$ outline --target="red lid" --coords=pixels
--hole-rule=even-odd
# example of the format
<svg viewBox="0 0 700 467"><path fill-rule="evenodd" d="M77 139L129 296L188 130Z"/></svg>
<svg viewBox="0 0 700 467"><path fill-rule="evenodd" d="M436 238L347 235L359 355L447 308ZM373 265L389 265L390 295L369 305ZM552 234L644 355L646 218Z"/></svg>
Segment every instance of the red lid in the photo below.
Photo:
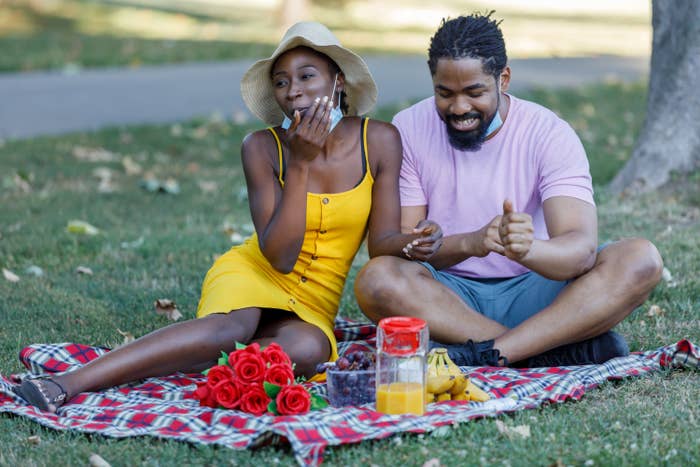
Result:
<svg viewBox="0 0 700 467"><path fill-rule="evenodd" d="M422 319L411 317L400 317L395 317L385 318L379 321L378 326L383 331L384 337L381 350L391 354L400 355L407 355L415 352L419 349L420 343L421 332L426 326L426 322Z"/></svg>

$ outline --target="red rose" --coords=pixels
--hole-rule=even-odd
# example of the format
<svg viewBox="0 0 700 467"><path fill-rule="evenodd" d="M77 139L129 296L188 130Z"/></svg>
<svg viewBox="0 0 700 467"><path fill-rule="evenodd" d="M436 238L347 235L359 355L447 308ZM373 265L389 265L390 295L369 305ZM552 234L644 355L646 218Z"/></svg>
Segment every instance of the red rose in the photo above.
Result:
<svg viewBox="0 0 700 467"><path fill-rule="evenodd" d="M266 347L262 352L262 356L266 363L271 364L285 364L291 367L292 363L290 358L287 354L282 348L279 344L273 342Z"/></svg>
<svg viewBox="0 0 700 467"><path fill-rule="evenodd" d="M294 382L294 376L292 368L288 364L277 363L269 366L266 371L264 377L264 381L270 383L280 386L288 385Z"/></svg>
<svg viewBox="0 0 700 467"><path fill-rule="evenodd" d="M277 411L281 415L293 415L306 413L310 410L311 404L311 396L303 386L296 384L292 385L287 385L282 387L276 398Z"/></svg>
<svg viewBox="0 0 700 467"><path fill-rule="evenodd" d="M251 353L249 352L240 354L233 365L233 371L240 382L248 384L262 383L266 368L266 365L262 357L259 353Z"/></svg>
<svg viewBox="0 0 700 467"><path fill-rule="evenodd" d="M265 392L261 384L255 384L247 387L241 397L241 401L240 410L252 414L259 416L267 412L268 405L271 399Z"/></svg>
<svg viewBox="0 0 700 467"><path fill-rule="evenodd" d="M228 362L231 367L233 367L238 359L246 355L251 354L256 355L260 355L260 344L256 342L249 345L242 349L235 350L229 353L229 357Z"/></svg>
<svg viewBox="0 0 700 467"><path fill-rule="evenodd" d="M209 407L216 408L217 406L216 400L214 398L212 389L208 385L208 381L202 382L196 382L197 388L194 393L194 397L200 401L200 406L204 406Z"/></svg>
<svg viewBox="0 0 700 467"><path fill-rule="evenodd" d="M241 392L239 386L232 380L221 380L212 390L216 402L224 408L231 409L238 407L240 400Z"/></svg>
<svg viewBox="0 0 700 467"><path fill-rule="evenodd" d="M218 365L210 368L207 374L207 383L210 388L214 387L220 382L226 380L232 380L235 376L233 371L230 367L223 365Z"/></svg>

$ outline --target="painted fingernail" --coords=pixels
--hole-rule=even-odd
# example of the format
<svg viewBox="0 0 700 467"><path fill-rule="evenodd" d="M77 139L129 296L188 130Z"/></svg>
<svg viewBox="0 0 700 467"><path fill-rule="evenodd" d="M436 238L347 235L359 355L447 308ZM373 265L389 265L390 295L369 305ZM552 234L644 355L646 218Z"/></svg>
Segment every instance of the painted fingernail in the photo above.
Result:
<svg viewBox="0 0 700 467"><path fill-rule="evenodd" d="M316 97L314 102L317 103L321 102L320 101L320 97Z"/></svg>
<svg viewBox="0 0 700 467"><path fill-rule="evenodd" d="M328 100L328 96L324 96L323 98L323 102L326 103Z"/></svg>

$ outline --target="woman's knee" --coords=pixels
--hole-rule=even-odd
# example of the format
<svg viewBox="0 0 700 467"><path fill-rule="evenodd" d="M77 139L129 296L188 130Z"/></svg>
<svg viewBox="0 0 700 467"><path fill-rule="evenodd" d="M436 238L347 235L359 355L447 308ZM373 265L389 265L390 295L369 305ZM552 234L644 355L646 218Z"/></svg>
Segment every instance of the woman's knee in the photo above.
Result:
<svg viewBox="0 0 700 467"><path fill-rule="evenodd" d="M230 347L235 346L235 342L247 344L253 339L260 320L260 310L256 308L250 308L232 311L228 313L214 313L198 319L208 321L212 332L211 340L218 345L226 345L220 350L226 350Z"/></svg>
<svg viewBox="0 0 700 467"><path fill-rule="evenodd" d="M301 338L294 339L294 341L281 344L295 364L295 374L309 377L316 373L316 368L318 364L328 361L331 355L331 346L326 335L318 329L318 333L312 333L312 335Z"/></svg>

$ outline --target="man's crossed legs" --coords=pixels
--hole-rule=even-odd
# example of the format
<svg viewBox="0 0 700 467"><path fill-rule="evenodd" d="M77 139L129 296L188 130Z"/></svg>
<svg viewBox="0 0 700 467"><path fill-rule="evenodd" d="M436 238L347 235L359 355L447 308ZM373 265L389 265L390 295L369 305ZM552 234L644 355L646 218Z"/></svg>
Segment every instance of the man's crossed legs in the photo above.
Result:
<svg viewBox="0 0 700 467"><path fill-rule="evenodd" d="M358 274L355 284L356 297L363 312L375 322L386 316L405 315L419 317L428 322L432 340L445 344L451 357L460 365L502 364L506 362L520 366L570 365L602 362L610 358L627 354L628 350L623 338L609 331L645 301L648 295L660 280L663 267L662 259L653 244L643 239L627 239L609 245L600 251L592 269L574 280L562 282L550 280L534 273L507 279L474 280L461 278L437 271L429 265L393 257L375 257ZM494 355L492 349L499 350L501 361L486 358Z"/></svg>

